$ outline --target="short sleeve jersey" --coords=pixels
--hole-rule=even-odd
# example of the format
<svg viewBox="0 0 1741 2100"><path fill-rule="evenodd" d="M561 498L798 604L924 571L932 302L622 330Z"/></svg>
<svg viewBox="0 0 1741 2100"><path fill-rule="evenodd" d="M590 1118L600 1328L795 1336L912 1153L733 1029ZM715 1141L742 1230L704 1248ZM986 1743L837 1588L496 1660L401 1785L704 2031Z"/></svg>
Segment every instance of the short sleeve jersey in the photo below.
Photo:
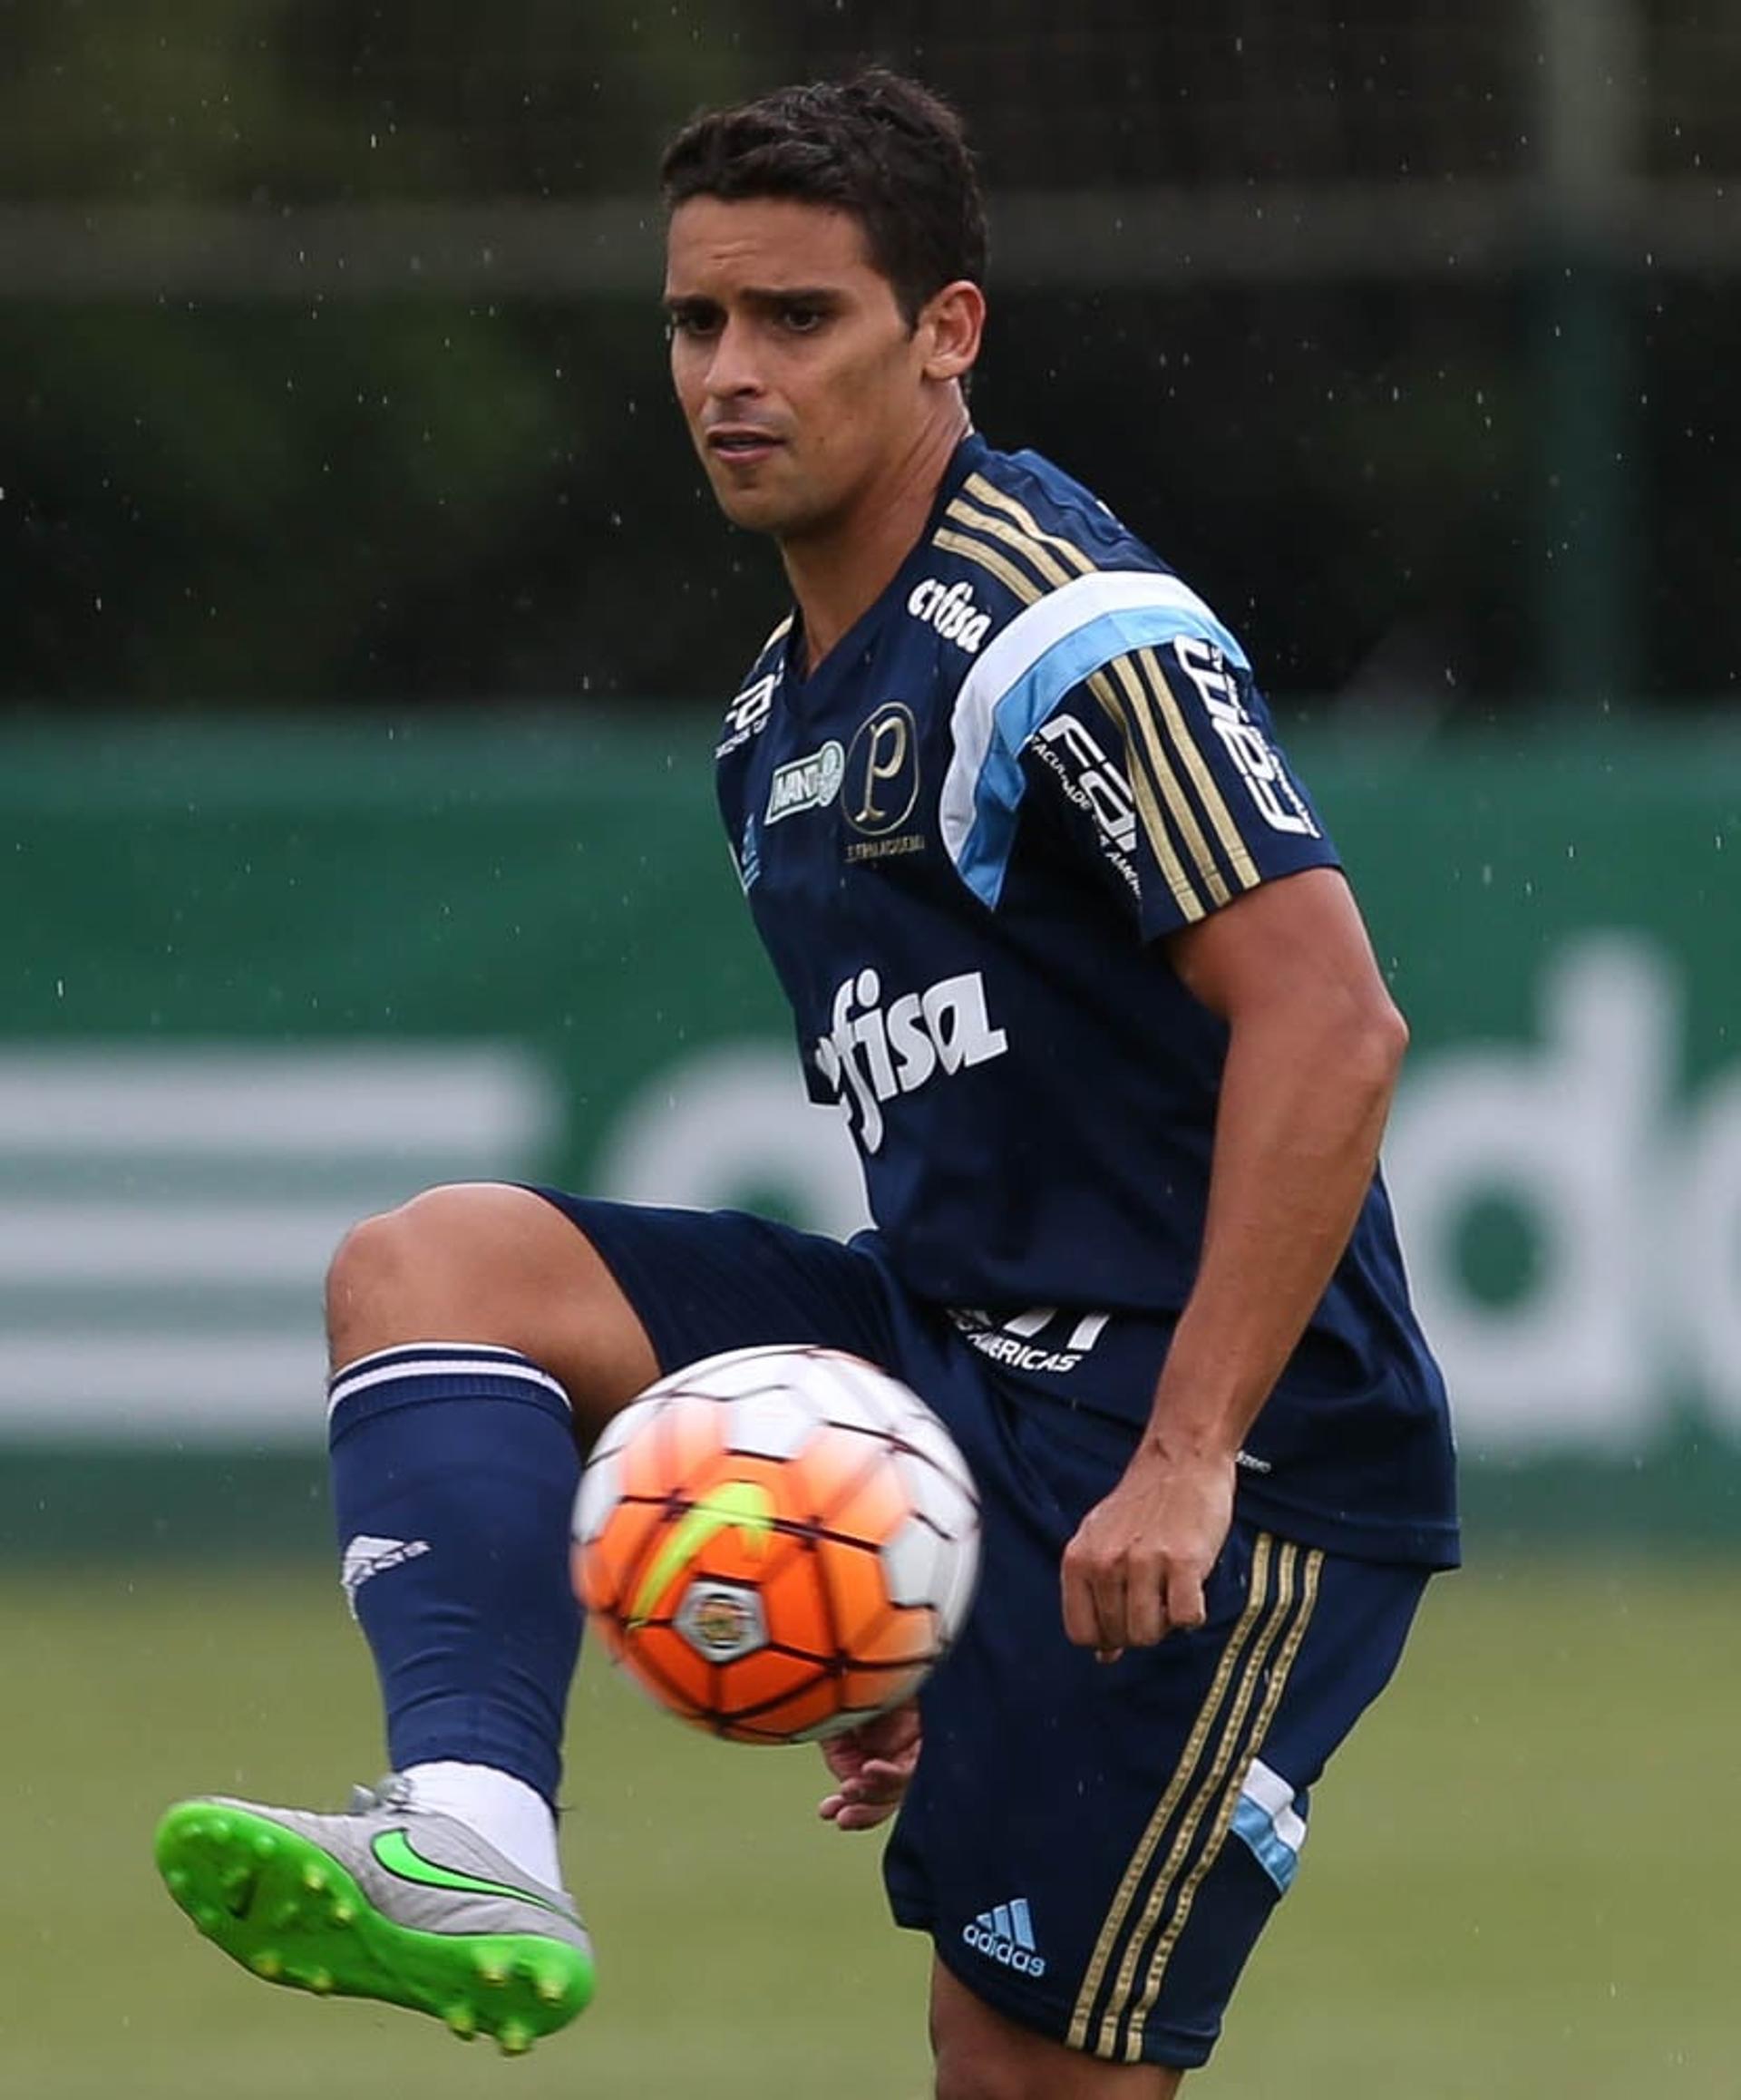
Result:
<svg viewBox="0 0 1741 2100"><path fill-rule="evenodd" d="M887 589L807 677L793 622L775 630L727 713L718 753L718 798L749 906L792 1007L812 1098L841 1104L857 1142L881 1251L910 1292L949 1311L1008 1371L1101 1411L1145 1418L1155 1373L1198 1267L1227 1029L1172 968L1165 940L1261 883L1337 862L1321 821L1282 755L1243 649L1209 608L1087 491L1036 453L999 454L976 434L959 446L925 530ZM1347 1249L1291 1363L1247 1440L1240 1492L1254 1511L1330 1547L1444 1564L1455 1558L1451 1449L1442 1381L1413 1317L1386 1196L1376 1176Z"/></svg>

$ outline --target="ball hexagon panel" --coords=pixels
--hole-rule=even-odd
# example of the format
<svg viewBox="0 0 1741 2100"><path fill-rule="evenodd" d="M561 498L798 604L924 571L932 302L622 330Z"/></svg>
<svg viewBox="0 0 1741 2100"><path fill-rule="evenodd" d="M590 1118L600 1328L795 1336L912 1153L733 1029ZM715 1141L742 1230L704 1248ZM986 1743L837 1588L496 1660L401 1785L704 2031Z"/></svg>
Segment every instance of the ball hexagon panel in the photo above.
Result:
<svg viewBox="0 0 1741 2100"><path fill-rule="evenodd" d="M929 1520L942 1535L952 1540L965 1537L975 1531L977 1522L977 1505L968 1492L948 1473L941 1471L929 1461L909 1452L895 1453L895 1468L912 1508Z"/></svg>
<svg viewBox="0 0 1741 2100"><path fill-rule="evenodd" d="M957 1638L966 1622L977 1587L980 1557L978 1534L973 1532L963 1535L956 1543L956 1549L946 1567L946 1587L935 1604L942 1645L948 1646Z"/></svg>
<svg viewBox="0 0 1741 2100"><path fill-rule="evenodd" d="M928 1408L909 1409L901 1420L899 1430L900 1439L962 1489L963 1492L977 1504L977 1492L961 1453L943 1424Z"/></svg>
<svg viewBox="0 0 1741 2100"><path fill-rule="evenodd" d="M576 1502L573 1536L584 1543L598 1538L620 1498L622 1472L619 1451L614 1450L591 1458L582 1477Z"/></svg>
<svg viewBox="0 0 1741 2100"><path fill-rule="evenodd" d="M923 1606L934 1603L947 1582L946 1563L953 1550L935 1529L915 1514L909 1516L881 1545L880 1557L890 1601L898 1606Z"/></svg>
<svg viewBox="0 0 1741 2100"><path fill-rule="evenodd" d="M787 1387L771 1387L729 1401L724 1442L731 1452L785 1460L795 1456L816 1431L815 1413L800 1393Z"/></svg>

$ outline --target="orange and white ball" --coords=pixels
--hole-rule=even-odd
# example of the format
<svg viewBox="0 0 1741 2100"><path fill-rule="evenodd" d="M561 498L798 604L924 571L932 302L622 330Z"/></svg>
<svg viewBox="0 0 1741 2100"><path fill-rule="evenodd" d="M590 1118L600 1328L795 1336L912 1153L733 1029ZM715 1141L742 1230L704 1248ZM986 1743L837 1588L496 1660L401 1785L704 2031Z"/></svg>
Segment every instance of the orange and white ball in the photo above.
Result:
<svg viewBox="0 0 1741 2100"><path fill-rule="evenodd" d="M908 1386L859 1357L814 1347L734 1350L662 1378L612 1421L592 1453L575 1503L574 1585L613 1658L656 1699L690 1724L736 1741L786 1742L832 1735L909 1697L958 1634L970 1605L978 1563L979 1507L968 1467L942 1424Z"/></svg>

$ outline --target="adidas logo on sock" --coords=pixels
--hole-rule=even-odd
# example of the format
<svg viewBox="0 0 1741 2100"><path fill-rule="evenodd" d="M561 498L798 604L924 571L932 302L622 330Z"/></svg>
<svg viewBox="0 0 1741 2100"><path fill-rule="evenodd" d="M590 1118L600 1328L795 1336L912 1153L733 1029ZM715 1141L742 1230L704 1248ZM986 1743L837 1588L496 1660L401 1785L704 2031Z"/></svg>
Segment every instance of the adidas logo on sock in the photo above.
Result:
<svg viewBox="0 0 1741 2100"><path fill-rule="evenodd" d="M344 1549L340 1578L354 1619L356 1614L356 1596L362 1586L375 1575L396 1567L430 1551L429 1542L420 1540L404 1541L361 1534L353 1537Z"/></svg>
<svg viewBox="0 0 1741 2100"><path fill-rule="evenodd" d="M962 1938L968 1946L1001 1966L1036 1978L1046 1973L1046 1960L1037 1951L1027 1900L1019 1897L979 1915L963 1929Z"/></svg>

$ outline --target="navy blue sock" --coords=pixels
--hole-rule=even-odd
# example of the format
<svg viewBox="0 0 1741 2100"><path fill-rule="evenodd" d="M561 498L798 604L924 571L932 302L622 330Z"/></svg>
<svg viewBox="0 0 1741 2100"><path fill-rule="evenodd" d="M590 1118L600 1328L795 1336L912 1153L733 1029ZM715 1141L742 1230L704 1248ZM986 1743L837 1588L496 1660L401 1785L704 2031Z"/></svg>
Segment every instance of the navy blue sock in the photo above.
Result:
<svg viewBox="0 0 1741 2100"><path fill-rule="evenodd" d="M579 1471L569 1402L559 1384L519 1353L494 1347L433 1343L384 1349L343 1367L330 1381L329 1444L344 1585L374 1654L386 1707L388 1752L394 1769L444 1758L490 1765L526 1781L553 1804L559 1783L562 1718L579 1650L582 1615L569 1588L569 1556L571 1509Z"/></svg>

